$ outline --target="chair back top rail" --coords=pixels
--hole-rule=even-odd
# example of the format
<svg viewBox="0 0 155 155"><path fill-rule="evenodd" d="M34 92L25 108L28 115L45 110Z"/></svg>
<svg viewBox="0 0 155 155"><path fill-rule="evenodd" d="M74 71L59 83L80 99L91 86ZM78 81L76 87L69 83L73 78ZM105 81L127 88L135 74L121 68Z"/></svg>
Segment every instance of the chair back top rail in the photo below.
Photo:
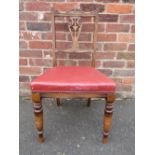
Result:
<svg viewBox="0 0 155 155"><path fill-rule="evenodd" d="M97 16L99 11L97 10L92 11L88 12L87 12L80 10L73 10L65 12L61 12L54 10L53 12L54 16L67 16L65 17L70 16L68 17L73 16L77 16L86 17L90 16L88 17L93 16L91 17L96 16Z"/></svg>

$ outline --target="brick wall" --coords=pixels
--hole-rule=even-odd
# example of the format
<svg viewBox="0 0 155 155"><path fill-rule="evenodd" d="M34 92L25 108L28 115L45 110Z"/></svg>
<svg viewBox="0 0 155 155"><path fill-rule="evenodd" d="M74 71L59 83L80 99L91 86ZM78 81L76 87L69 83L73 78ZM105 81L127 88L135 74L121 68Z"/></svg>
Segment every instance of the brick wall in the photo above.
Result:
<svg viewBox="0 0 155 155"><path fill-rule="evenodd" d="M20 83L20 96L30 96L29 83L35 76L42 74L45 69L51 66L52 60L51 56L52 36L51 30L50 11L53 6L56 10L66 11L78 7L85 11L90 11L96 8L100 7L99 24L99 28L97 50L97 69L98 69L112 78L117 82L117 92L118 96L125 97L129 97L134 96L134 64L135 56L134 33L135 29L134 20L134 0L77 0L76 2L73 0L20 0L19 15L19 28L20 26L19 35L19 39L20 41L19 46L20 50L19 55L19 71L20 75L19 79ZM84 50L83 54L80 53L76 54L72 52L63 51L70 48L71 37L70 37L65 19L59 18L58 17L56 26L57 32L56 37L58 41L57 46L58 50L56 55L57 55L59 64L72 65L90 65L90 50L92 46L91 42L92 40L92 33L90 33L93 27L92 21L89 17L83 20L83 31L80 38L80 48L83 48ZM70 44L66 44L67 41Z"/></svg>

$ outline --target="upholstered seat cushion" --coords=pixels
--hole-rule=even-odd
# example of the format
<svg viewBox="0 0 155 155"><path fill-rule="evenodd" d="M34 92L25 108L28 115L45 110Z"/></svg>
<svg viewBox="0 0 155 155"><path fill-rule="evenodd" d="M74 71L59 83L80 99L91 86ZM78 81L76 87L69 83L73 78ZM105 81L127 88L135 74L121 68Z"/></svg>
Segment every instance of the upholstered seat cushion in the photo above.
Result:
<svg viewBox="0 0 155 155"><path fill-rule="evenodd" d="M94 68L90 67L86 67L68 66L60 66L58 67L47 69L43 75L39 76L32 81L30 85L31 85L32 92L114 92L116 87L116 85L113 80L112 80L102 73Z"/></svg>

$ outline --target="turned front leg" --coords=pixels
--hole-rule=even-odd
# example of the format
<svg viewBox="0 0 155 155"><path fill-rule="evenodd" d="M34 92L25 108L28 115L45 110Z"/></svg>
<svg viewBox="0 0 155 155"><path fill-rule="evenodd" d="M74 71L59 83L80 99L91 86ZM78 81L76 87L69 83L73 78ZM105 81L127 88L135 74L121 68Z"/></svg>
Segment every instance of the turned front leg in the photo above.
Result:
<svg viewBox="0 0 155 155"><path fill-rule="evenodd" d="M108 95L106 99L106 103L104 113L103 125L104 129L102 130L104 130L103 135L103 142L104 144L108 143L109 132L111 128L112 120L113 108L113 104L115 100L115 96L113 93L112 95Z"/></svg>
<svg viewBox="0 0 155 155"><path fill-rule="evenodd" d="M87 103L87 107L90 107L91 102L91 98L88 98Z"/></svg>
<svg viewBox="0 0 155 155"><path fill-rule="evenodd" d="M34 109L35 123L37 130L38 136L38 140L40 143L44 142L43 129L43 112L41 100L40 95L39 93L33 93L32 96L33 105Z"/></svg>
<svg viewBox="0 0 155 155"><path fill-rule="evenodd" d="M60 98L56 98L56 102L58 107L60 106Z"/></svg>

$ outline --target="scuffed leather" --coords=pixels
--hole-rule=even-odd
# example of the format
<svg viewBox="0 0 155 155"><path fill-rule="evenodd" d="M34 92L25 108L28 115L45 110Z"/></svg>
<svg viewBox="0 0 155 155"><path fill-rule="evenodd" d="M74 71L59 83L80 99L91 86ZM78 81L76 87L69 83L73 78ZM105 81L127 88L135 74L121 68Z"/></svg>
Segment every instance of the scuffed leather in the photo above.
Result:
<svg viewBox="0 0 155 155"><path fill-rule="evenodd" d="M32 81L30 85L32 90L32 92L114 92L116 88L116 85L114 81L99 71L94 68L90 67L69 66L60 66L58 67L50 68L43 73L43 75L39 76Z"/></svg>

